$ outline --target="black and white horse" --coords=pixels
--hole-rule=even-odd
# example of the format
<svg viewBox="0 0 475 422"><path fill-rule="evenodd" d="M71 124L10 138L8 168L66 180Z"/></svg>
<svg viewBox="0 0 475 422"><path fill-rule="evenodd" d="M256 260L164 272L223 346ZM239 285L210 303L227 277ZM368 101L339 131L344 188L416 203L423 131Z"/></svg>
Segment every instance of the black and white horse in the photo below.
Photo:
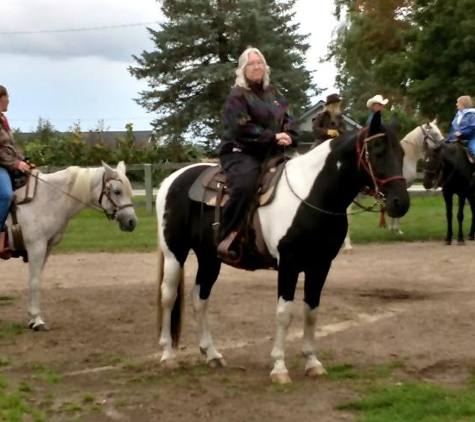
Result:
<svg viewBox="0 0 475 422"><path fill-rule="evenodd" d="M370 186L384 196L387 213L393 217L401 217L408 211L410 202L402 172L403 150L391 127L384 128L377 113L367 132L352 132L325 143L305 154L288 161L277 187L275 197L271 203L258 209L264 239L270 254L278 261L278 278L277 331L271 355L275 362L270 379L280 383L291 382L284 360L284 341L291 322L294 296L299 273L304 272L304 306L303 353L306 359L305 368L306 374L313 377L326 372L314 353L314 334L321 292L331 265L343 242L348 227L346 211L347 207L363 187ZM212 229L214 208L189 200L188 192L195 179L208 167L204 164L196 164L176 172L163 181L158 191L156 203L158 222L159 278L158 318L160 330L160 345L163 349L161 362L170 363L174 361L180 333L184 276L183 270L190 248L196 253L198 268L195 284L191 294L200 337L199 347L210 365L224 364L223 356L215 348L207 322L208 302L211 291L220 271L221 261L217 258Z"/></svg>

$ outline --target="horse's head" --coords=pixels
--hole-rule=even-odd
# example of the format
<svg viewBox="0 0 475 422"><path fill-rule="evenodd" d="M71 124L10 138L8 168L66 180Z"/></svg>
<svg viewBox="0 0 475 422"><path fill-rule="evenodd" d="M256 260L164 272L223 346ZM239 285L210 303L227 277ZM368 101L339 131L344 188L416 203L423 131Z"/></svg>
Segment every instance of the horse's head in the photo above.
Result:
<svg viewBox="0 0 475 422"><path fill-rule="evenodd" d="M428 149L432 149L437 147L440 145L444 138L440 130L437 125L437 121L435 118L433 121L427 120L426 123L421 125L420 127L423 134L423 144L424 150Z"/></svg>
<svg viewBox="0 0 475 422"><path fill-rule="evenodd" d="M409 208L410 202L409 195L407 191L406 181L402 175L402 170L404 153L399 141L397 134L397 123L393 118L387 126L382 124L380 113L375 113L365 137L360 136L359 143L359 162L366 171L367 184L384 195L386 210L389 216L396 218L405 215Z"/></svg>
<svg viewBox="0 0 475 422"><path fill-rule="evenodd" d="M424 157L423 180L423 185L425 189L434 189L438 187L441 177L442 163L443 147L443 143L433 148L426 148Z"/></svg>
<svg viewBox="0 0 475 422"><path fill-rule="evenodd" d="M137 218L132 203L132 197L133 195L131 185L126 175L126 170L124 162L120 161L115 170L103 162L102 165L104 172L102 180L102 188L99 199L99 204L104 210L109 219L117 219L120 229L124 231L132 231L136 228Z"/></svg>

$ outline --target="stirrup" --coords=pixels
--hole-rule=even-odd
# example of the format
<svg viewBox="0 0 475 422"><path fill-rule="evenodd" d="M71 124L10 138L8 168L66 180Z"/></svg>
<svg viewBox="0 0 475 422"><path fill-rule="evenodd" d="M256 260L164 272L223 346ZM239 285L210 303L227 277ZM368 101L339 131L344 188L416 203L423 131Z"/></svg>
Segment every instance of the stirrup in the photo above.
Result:
<svg viewBox="0 0 475 422"><path fill-rule="evenodd" d="M4 230L0 232L0 259L7 260L11 258L11 251L8 246L8 239L7 232Z"/></svg>
<svg viewBox="0 0 475 422"><path fill-rule="evenodd" d="M242 256L242 243L238 238L238 231L233 231L224 239L220 242L217 248L217 254L220 259L224 262L230 264L237 264L241 260ZM232 246L237 246L237 250L231 247ZM234 241L239 240L236 242Z"/></svg>

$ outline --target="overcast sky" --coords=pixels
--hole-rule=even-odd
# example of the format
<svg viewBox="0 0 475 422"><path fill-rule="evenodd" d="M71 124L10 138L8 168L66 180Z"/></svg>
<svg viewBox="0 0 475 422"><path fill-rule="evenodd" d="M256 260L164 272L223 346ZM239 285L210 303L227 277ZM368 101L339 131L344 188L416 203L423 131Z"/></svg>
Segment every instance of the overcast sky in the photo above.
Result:
<svg viewBox="0 0 475 422"><path fill-rule="evenodd" d="M83 130L95 129L99 120L103 120L107 130L123 130L126 123L133 122L135 129L150 129L149 122L153 117L133 101L138 92L146 88L146 83L130 76L127 67L134 64L131 54L139 55L143 50L148 51L154 49L145 27L159 27L154 22L160 20L160 8L157 0L89 0L71 1L57 0L1 0L2 24L0 28L0 84L8 88L10 95L10 105L8 115L11 126L26 131L34 130L40 117L47 119L59 130L66 130L74 123L80 121ZM322 98L333 89L335 70L331 64L320 64L319 59L325 54L334 29L337 23L332 15L333 0L297 0L296 17L301 33L309 33L311 47L307 56L307 66L309 70L317 70L314 78L318 85L329 90L322 93ZM110 26L123 25L118 28L84 31L47 32L59 30ZM148 23L147 25L127 26L138 23Z"/></svg>

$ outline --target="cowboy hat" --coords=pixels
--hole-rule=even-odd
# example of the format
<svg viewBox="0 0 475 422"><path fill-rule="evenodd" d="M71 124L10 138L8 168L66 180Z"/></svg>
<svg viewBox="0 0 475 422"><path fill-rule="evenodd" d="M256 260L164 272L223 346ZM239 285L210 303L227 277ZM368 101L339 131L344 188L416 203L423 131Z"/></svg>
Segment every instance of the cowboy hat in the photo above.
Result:
<svg viewBox="0 0 475 422"><path fill-rule="evenodd" d="M332 103L336 103L341 101L340 96L339 98L338 94L331 94L326 97L326 103L324 104L328 105Z"/></svg>
<svg viewBox="0 0 475 422"><path fill-rule="evenodd" d="M383 96L378 94L368 100L366 104L367 108L372 108L370 107L374 104L378 104L385 105L387 104L389 100L387 99L383 99Z"/></svg>

